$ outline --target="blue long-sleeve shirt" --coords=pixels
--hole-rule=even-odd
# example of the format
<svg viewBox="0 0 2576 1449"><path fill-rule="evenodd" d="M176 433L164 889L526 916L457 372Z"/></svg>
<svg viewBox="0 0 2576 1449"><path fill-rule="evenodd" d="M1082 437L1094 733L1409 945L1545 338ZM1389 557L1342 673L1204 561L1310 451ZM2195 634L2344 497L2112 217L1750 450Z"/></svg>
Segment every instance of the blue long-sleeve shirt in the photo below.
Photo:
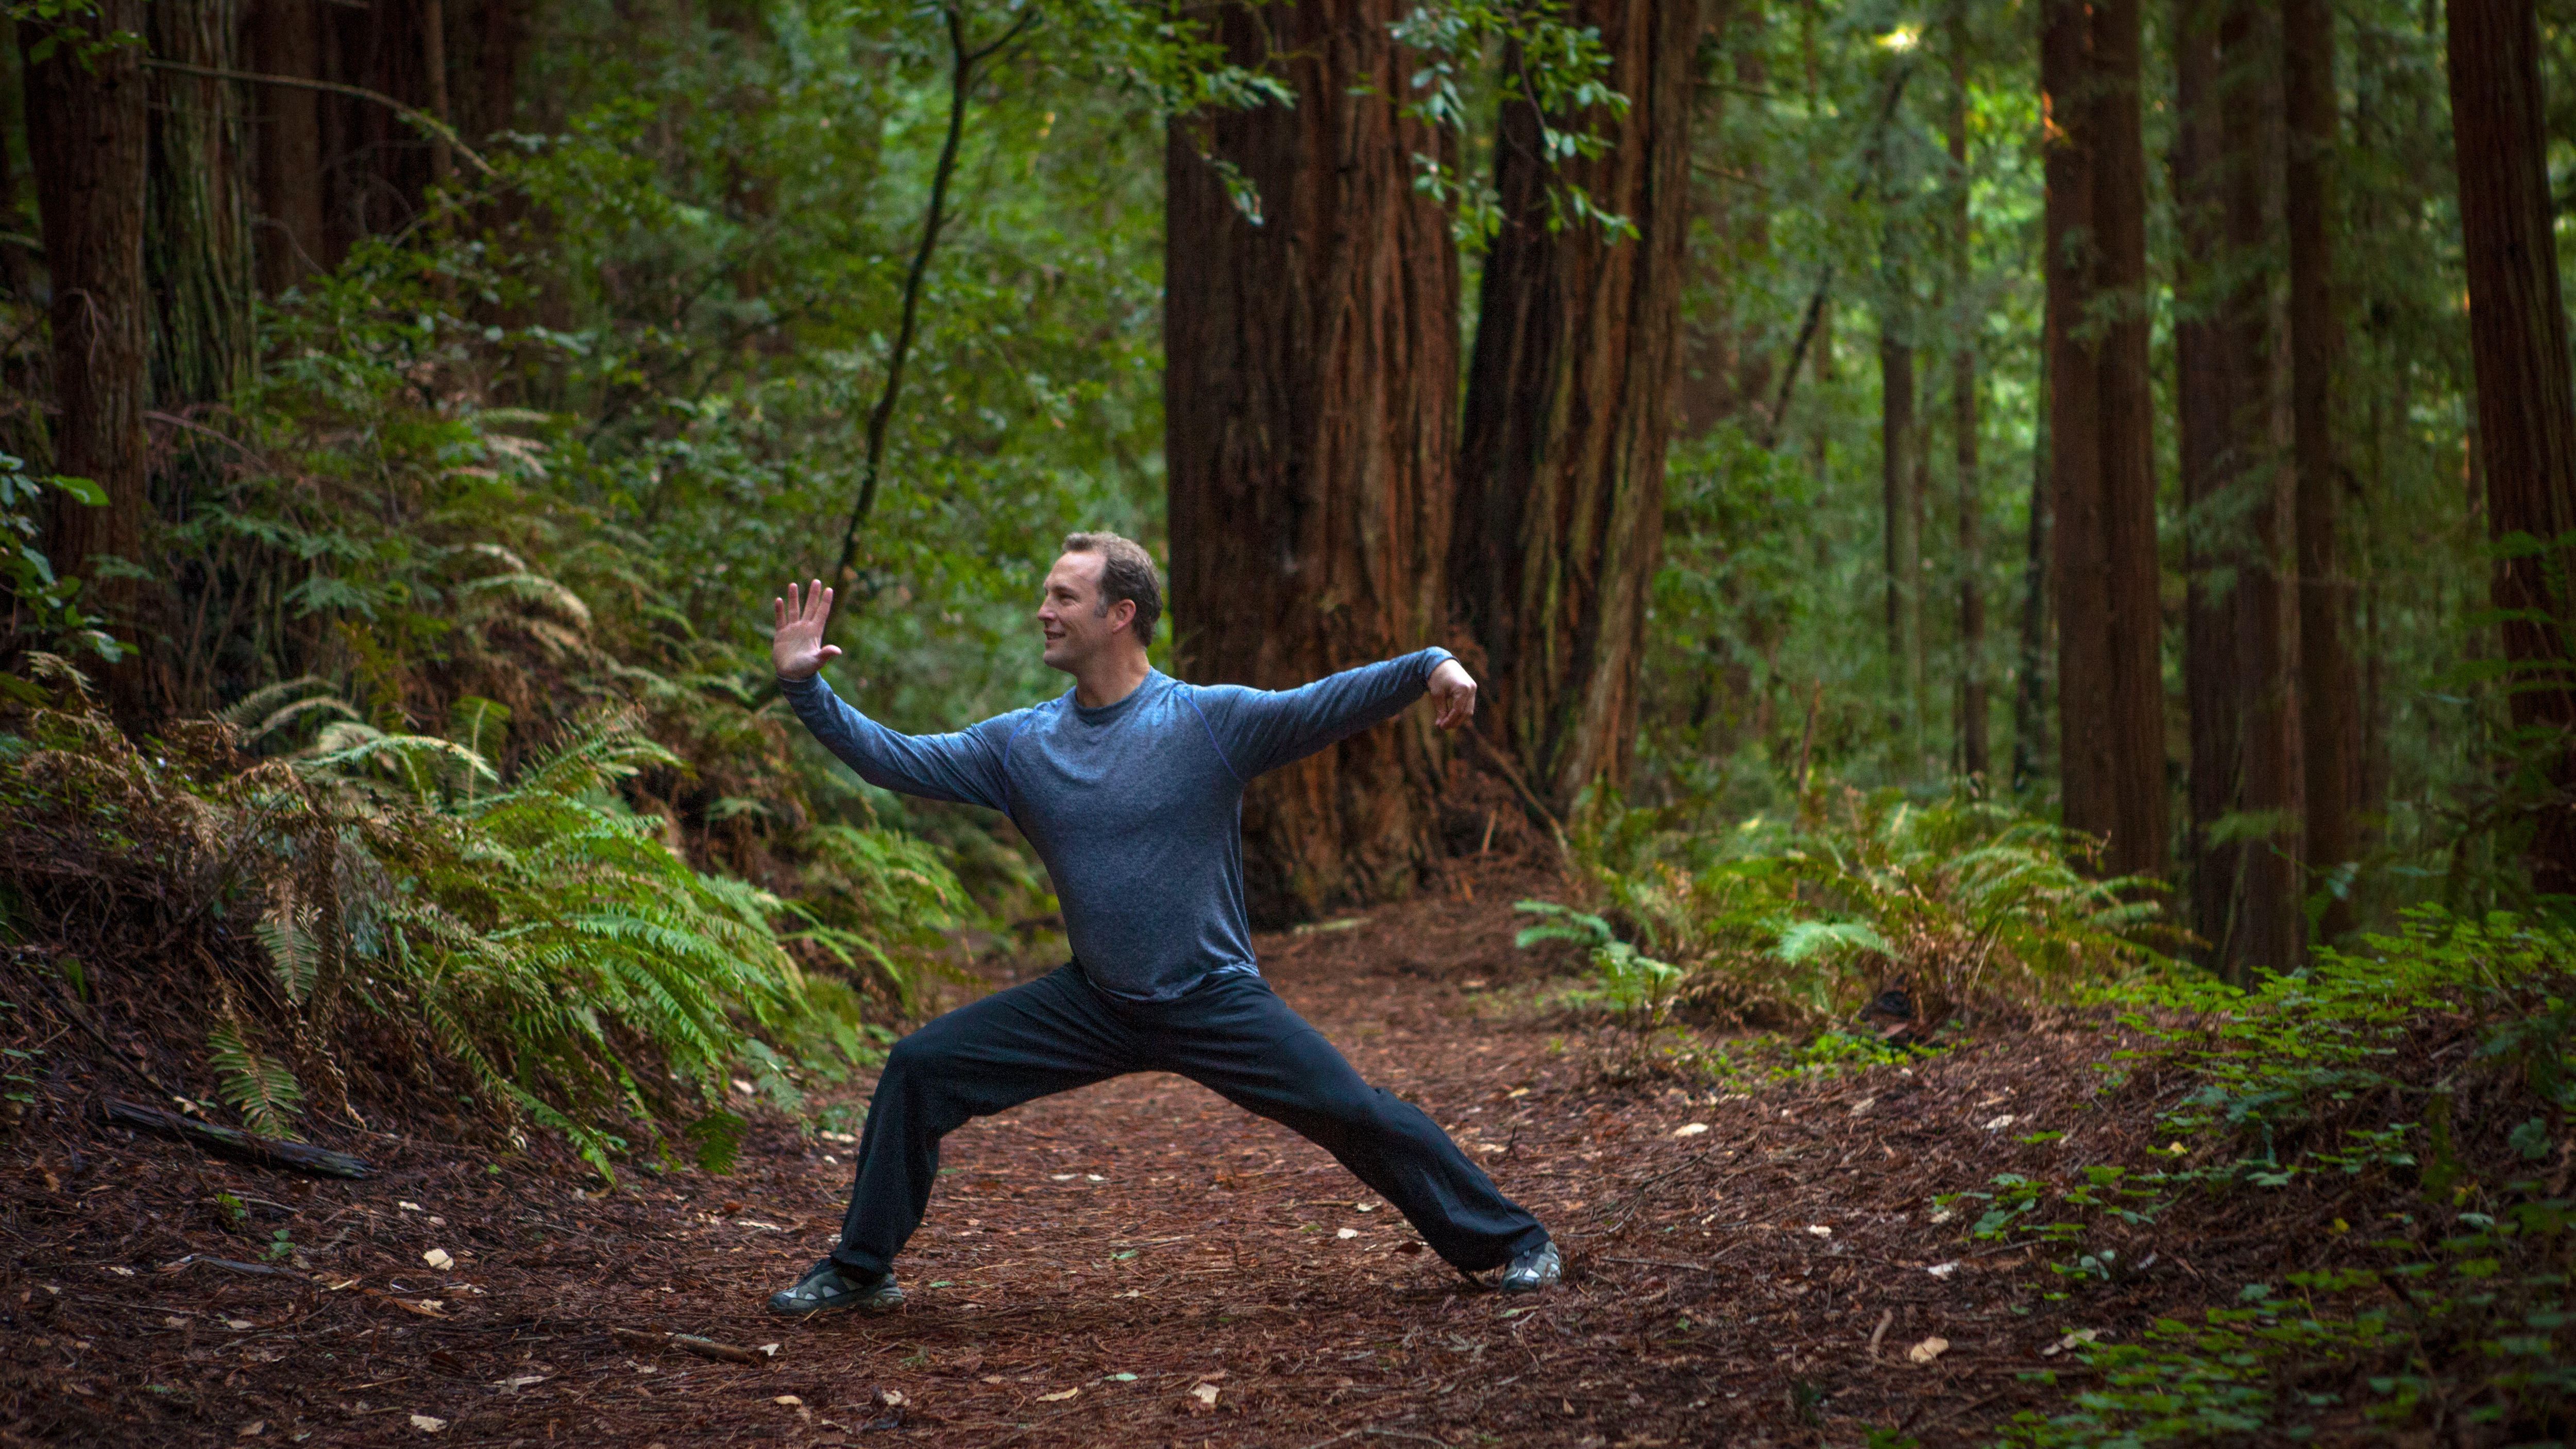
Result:
<svg viewBox="0 0 2576 1449"><path fill-rule="evenodd" d="M884 728L839 699L820 677L781 682L783 695L817 739L869 783L914 796L990 807L1009 815L1046 864L1056 887L1074 957L1094 985L1117 996L1156 1002L1182 995L1215 970L1257 971L1244 900L1239 808L1247 781L1390 718L1424 694L1429 676L1449 651L1431 648L1284 691L1186 684L1153 670L1129 696L1100 709L1079 706L1072 693L947 734L909 736Z"/></svg>

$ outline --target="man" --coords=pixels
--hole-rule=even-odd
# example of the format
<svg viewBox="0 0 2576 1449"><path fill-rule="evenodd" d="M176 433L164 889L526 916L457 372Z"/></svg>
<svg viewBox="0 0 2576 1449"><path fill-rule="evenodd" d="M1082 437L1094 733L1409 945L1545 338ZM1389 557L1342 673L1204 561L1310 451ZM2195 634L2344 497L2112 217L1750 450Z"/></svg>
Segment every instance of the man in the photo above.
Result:
<svg viewBox="0 0 2576 1449"><path fill-rule="evenodd" d="M1315 1141L1400 1210L1443 1258L1466 1273L1502 1268L1501 1289L1532 1292L1558 1281L1561 1260L1544 1227L1499 1192L1420 1108L1364 1083L1339 1053L1270 989L1255 965L1243 901L1239 812L1245 781L1388 719L1428 692L1444 728L1470 719L1477 685L1445 650L1429 649L1282 692L1186 685L1151 668L1146 651L1161 610L1161 587L1147 551L1114 533L1074 533L1046 578L1039 612L1046 663L1075 677L1070 693L951 734L911 737L882 728L836 698L817 670L841 651L822 642L834 594L818 583L775 602L774 662L784 695L817 738L871 784L928 798L981 805L1008 813L1050 869L1075 959L1050 974L941 1016L892 1047L870 1106L843 1231L834 1251L770 1300L771 1311L792 1317L836 1309L889 1310L904 1301L892 1263L928 1208L941 1138L970 1119L1132 1071L1173 1071Z"/></svg>

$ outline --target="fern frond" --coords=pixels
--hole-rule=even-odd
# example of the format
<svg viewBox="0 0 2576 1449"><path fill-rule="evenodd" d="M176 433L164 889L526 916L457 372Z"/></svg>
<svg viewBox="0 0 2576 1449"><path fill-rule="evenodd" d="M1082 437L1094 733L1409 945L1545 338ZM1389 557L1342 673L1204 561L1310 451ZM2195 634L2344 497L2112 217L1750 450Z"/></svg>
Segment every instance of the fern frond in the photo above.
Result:
<svg viewBox="0 0 2576 1449"><path fill-rule="evenodd" d="M295 1116L302 1110L302 1088L291 1070L283 1063L265 1055L248 1042L238 1025L228 1021L215 1027L207 1037L218 1082L218 1095L237 1111L250 1131L262 1136L292 1140Z"/></svg>

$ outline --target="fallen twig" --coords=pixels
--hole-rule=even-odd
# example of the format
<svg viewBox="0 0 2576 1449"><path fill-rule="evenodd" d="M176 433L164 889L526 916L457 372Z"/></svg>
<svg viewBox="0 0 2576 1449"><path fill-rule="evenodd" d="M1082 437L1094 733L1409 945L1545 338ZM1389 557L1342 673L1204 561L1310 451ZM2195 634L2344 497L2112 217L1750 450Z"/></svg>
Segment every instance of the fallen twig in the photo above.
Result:
<svg viewBox="0 0 2576 1449"><path fill-rule="evenodd" d="M268 1167L281 1167L313 1174L348 1179L364 1179L372 1173L369 1164L358 1157L305 1144L263 1137L186 1118L161 1109L110 1098L104 1105L104 1114L109 1122L188 1142L217 1153Z"/></svg>
<svg viewBox="0 0 2576 1449"><path fill-rule="evenodd" d="M615 1340L629 1347L656 1351L667 1348L676 1348L703 1358L748 1365L759 1365L768 1361L768 1357L757 1350L732 1345L690 1334L649 1332L613 1326L609 1331Z"/></svg>
<svg viewBox="0 0 2576 1449"><path fill-rule="evenodd" d="M1713 1267L1706 1265L1608 1256L1604 1255L1599 1261L1700 1272L1714 1271Z"/></svg>

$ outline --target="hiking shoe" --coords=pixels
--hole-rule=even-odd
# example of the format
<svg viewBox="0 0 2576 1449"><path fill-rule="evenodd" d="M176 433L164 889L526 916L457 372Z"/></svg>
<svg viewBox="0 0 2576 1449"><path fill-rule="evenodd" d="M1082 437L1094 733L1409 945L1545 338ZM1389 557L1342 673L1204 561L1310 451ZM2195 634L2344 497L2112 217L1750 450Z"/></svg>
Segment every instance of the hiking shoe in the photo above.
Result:
<svg viewBox="0 0 2576 1449"><path fill-rule="evenodd" d="M1503 1272L1496 1285L1499 1290L1507 1293L1534 1292L1554 1285L1560 1281L1562 1266L1560 1253L1551 1240L1515 1257Z"/></svg>
<svg viewBox="0 0 2576 1449"><path fill-rule="evenodd" d="M825 1312L855 1309L864 1313L884 1313L903 1306L904 1294L891 1272L865 1282L847 1274L828 1256L812 1267L790 1287L772 1295L768 1302L769 1311L780 1316L800 1317Z"/></svg>

